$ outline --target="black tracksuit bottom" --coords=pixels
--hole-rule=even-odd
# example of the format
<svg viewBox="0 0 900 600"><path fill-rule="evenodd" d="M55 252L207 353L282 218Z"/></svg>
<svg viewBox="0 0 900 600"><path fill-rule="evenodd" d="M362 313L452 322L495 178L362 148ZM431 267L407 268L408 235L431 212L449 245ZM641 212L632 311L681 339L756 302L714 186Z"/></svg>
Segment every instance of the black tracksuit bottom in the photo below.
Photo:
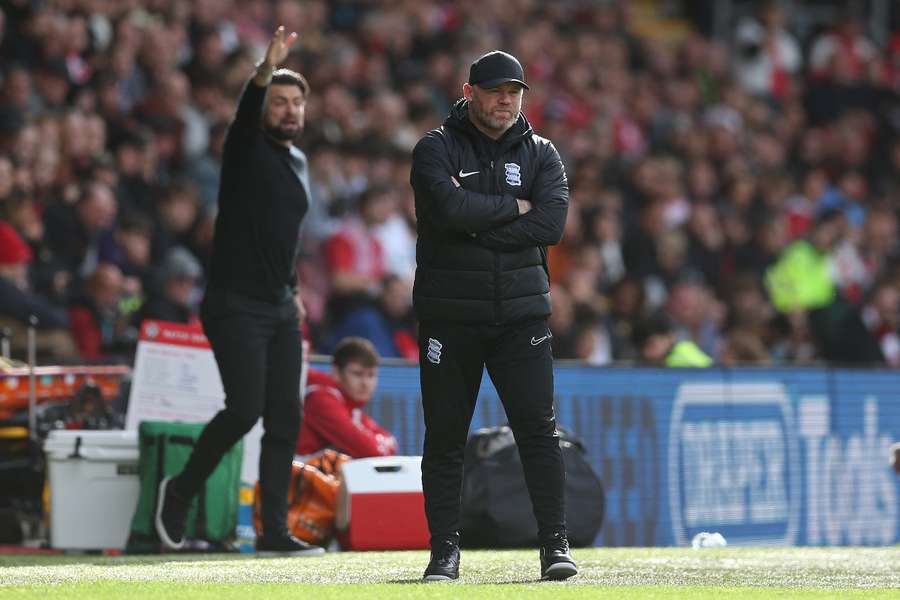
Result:
<svg viewBox="0 0 900 600"><path fill-rule="evenodd" d="M227 451L236 443L262 418L265 433L262 439L259 469L263 531L265 535L277 535L286 532L287 497L295 446L301 423L300 380L302 350L297 309L290 294L278 302L266 302L232 292L210 291L205 297L201 312L204 331L212 346L225 392L225 406L204 428L184 469L174 482L176 492L186 499L197 494Z"/></svg>
<svg viewBox="0 0 900 600"><path fill-rule="evenodd" d="M485 366L499 394L520 453L526 481L542 541L558 533L566 534L564 489L565 471L559 443L553 406L553 378L550 334L544 319L510 326L471 326L442 322L421 322L419 333L421 386L426 430L422 466L422 477L426 514L433 542L449 538L458 541L464 448Z"/></svg>

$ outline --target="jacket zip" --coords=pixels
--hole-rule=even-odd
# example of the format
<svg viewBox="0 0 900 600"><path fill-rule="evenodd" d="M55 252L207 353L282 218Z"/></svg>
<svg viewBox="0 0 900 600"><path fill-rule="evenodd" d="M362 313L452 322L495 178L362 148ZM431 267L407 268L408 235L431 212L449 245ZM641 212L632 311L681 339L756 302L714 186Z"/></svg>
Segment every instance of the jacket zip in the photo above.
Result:
<svg viewBox="0 0 900 600"><path fill-rule="evenodd" d="M494 325L500 325L501 319L500 279L500 254L497 250L492 250L493 256L494 280ZM499 186L497 182L497 177L494 171L494 160L490 160L491 193L495 195L499 193Z"/></svg>

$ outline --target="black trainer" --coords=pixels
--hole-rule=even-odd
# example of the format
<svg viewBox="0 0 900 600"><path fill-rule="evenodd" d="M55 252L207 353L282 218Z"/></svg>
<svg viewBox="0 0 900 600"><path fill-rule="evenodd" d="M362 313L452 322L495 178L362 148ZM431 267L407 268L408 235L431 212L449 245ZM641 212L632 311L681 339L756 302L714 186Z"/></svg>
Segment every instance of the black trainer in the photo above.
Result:
<svg viewBox="0 0 900 600"><path fill-rule="evenodd" d="M262 557L271 556L308 556L323 555L326 550L322 547L313 545L298 539L294 536L286 533L268 537L264 535L258 538L255 545L257 555Z"/></svg>
<svg viewBox="0 0 900 600"><path fill-rule="evenodd" d="M449 581L458 579L459 574L460 554L458 544L452 540L442 540L432 547L430 561L424 573L423 581L428 582L432 582Z"/></svg>
<svg viewBox="0 0 900 600"><path fill-rule="evenodd" d="M174 488L171 484L172 477L165 477L160 483L158 491L158 498L155 517L155 528L160 539L166 548L173 550L179 550L183 548L185 543L184 535L186 526L187 514L191 504L185 501L176 493Z"/></svg>
<svg viewBox="0 0 900 600"><path fill-rule="evenodd" d="M566 536L556 533L553 538L542 544L540 549L541 571L541 580L563 580L568 578L577 574L578 570L570 553L568 541Z"/></svg>

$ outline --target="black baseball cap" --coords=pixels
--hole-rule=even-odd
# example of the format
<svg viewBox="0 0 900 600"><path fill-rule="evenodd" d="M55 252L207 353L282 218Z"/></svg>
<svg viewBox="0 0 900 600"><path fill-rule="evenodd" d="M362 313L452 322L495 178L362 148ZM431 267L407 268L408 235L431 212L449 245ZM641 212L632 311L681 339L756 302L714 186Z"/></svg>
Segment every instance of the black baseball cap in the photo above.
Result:
<svg viewBox="0 0 900 600"><path fill-rule="evenodd" d="M470 67L468 84L487 89L497 87L505 83L512 82L520 84L525 89L530 89L523 79L525 79L523 67L515 57L503 51L496 50L485 54L474 61Z"/></svg>

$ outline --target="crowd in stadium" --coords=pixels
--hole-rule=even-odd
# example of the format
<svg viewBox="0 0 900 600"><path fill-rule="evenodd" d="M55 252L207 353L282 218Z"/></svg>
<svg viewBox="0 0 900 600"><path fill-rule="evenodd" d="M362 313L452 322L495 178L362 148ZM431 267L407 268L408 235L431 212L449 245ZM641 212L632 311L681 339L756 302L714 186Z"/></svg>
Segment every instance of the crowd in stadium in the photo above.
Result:
<svg viewBox="0 0 900 600"><path fill-rule="evenodd" d="M550 253L555 358L586 360L590 364L656 360L645 341L661 333L693 341L719 364L805 364L820 361L900 366L900 280L897 212L900 200L900 33L882 47L869 40L857 14L848 14L805 39L794 37L788 15L774 2L739 20L727 41L691 32L675 43L633 32L629 3L519 0L427 0L383 3L274 0L7 0L0 19L0 318L14 330L14 348L30 315L37 315L42 355L56 361L130 361L141 319L196 320L215 219L222 141L237 98L277 24L300 35L286 66L304 73L311 86L300 147L309 155L313 198L304 228L299 273L312 349L326 353L348 334L370 338L383 357L418 357L411 294L415 265L415 217L409 178L411 149L424 132L439 125L460 93L472 59L498 47L517 55L529 81L523 109L534 130L553 141L565 161L571 195L565 237Z"/></svg>

